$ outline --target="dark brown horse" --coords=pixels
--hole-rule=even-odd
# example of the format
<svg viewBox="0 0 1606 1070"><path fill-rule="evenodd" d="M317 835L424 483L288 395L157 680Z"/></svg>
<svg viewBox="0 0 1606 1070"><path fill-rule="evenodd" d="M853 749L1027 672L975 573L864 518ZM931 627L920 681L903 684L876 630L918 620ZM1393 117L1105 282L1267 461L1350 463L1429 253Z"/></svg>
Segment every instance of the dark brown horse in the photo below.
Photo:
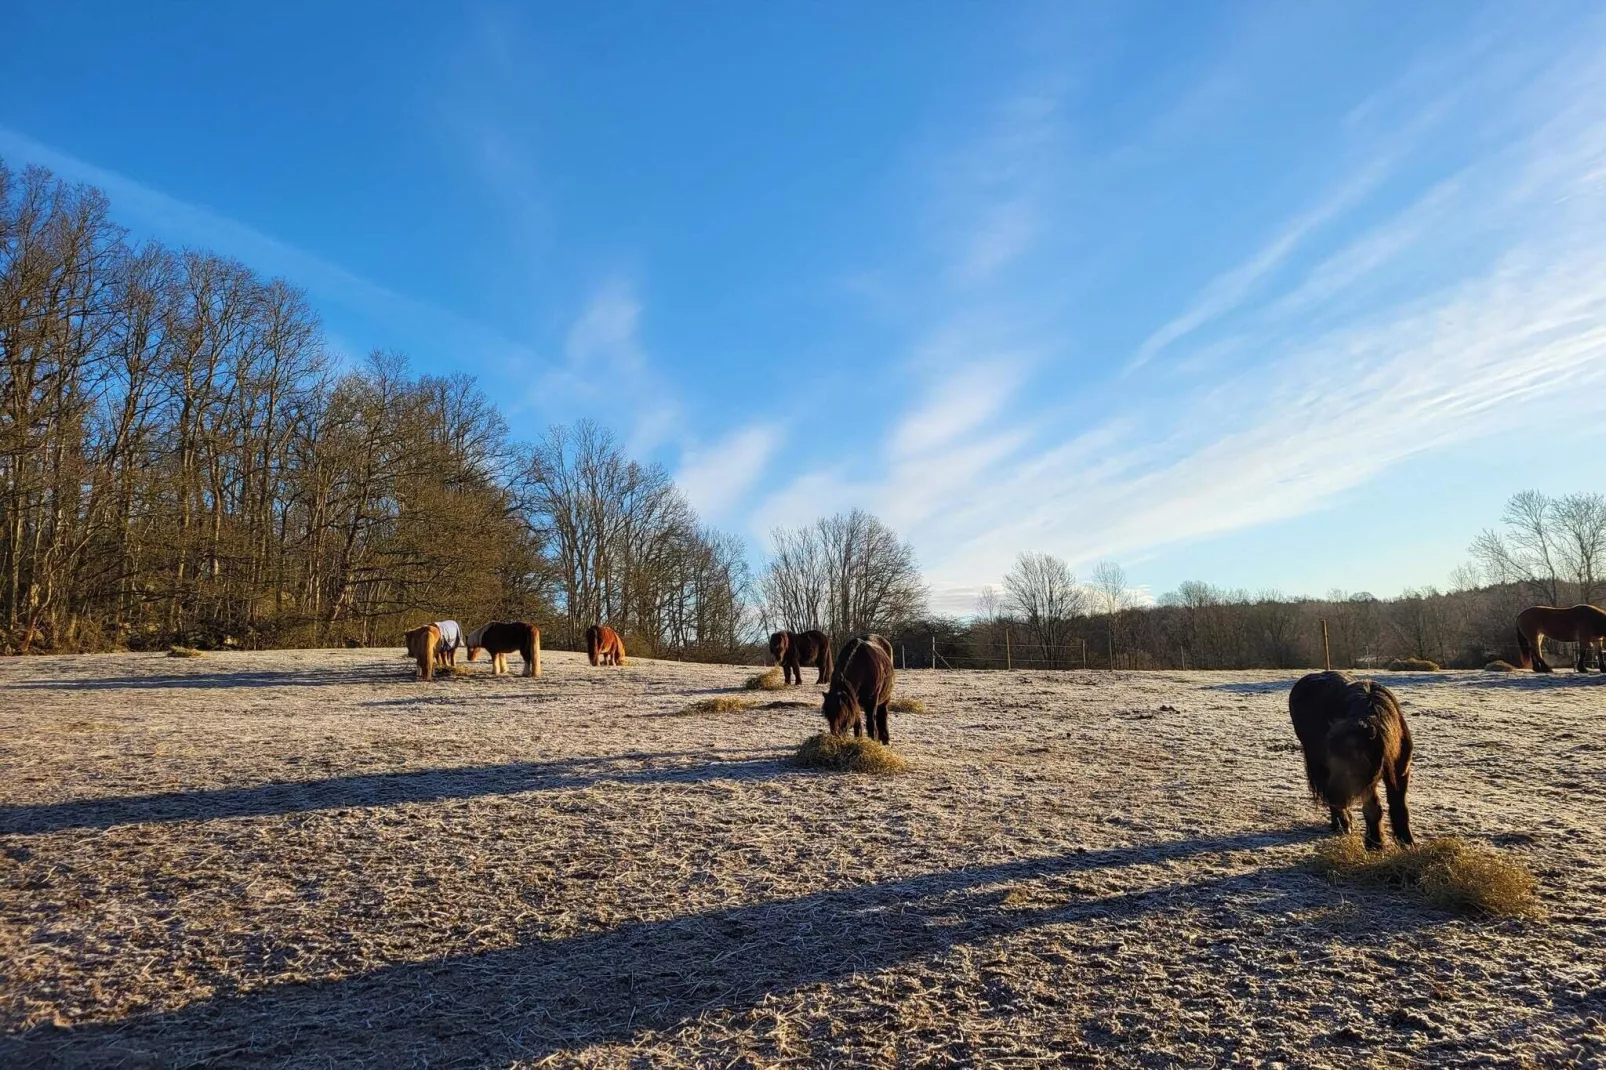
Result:
<svg viewBox="0 0 1606 1070"><path fill-rule="evenodd" d="M524 662L523 676L539 677L541 673L540 654L540 632L532 623L492 621L468 635L465 641L468 651L468 661L473 662L482 650L492 654L493 674L507 673L506 654L518 651Z"/></svg>
<svg viewBox="0 0 1606 1070"><path fill-rule="evenodd" d="M437 651L440 641L440 630L435 624L426 624L406 632L404 636L408 655L417 662L421 679L428 681L432 680Z"/></svg>
<svg viewBox="0 0 1606 1070"><path fill-rule="evenodd" d="M1351 828L1348 807L1360 799L1366 823L1365 842L1367 849L1382 848L1382 807L1376 790L1380 779L1385 788L1394 840L1406 846L1413 843L1406 800L1413 746L1411 734L1393 692L1372 680L1356 680L1344 672L1330 671L1306 675L1294 685L1288 700L1294 728L1303 751L1309 789L1315 801L1329 806L1332 829L1348 833Z"/></svg>
<svg viewBox="0 0 1606 1070"><path fill-rule="evenodd" d="M769 642L770 652L776 663L782 666L785 683L801 684L801 668L807 665L818 669L816 684L825 683L831 678L833 664L828 637L820 630L808 630L801 632L779 631L771 635Z"/></svg>
<svg viewBox="0 0 1606 1070"><path fill-rule="evenodd" d="M1576 672L1588 671L1592 654L1598 667L1606 672L1606 650L1601 649L1606 638L1606 611L1589 604L1580 604L1567 608L1536 606L1522 611L1517 618L1517 637L1522 668L1548 674L1552 669L1542 656L1541 641L1547 637L1559 642L1577 643Z"/></svg>
<svg viewBox="0 0 1606 1070"><path fill-rule="evenodd" d="M586 630L586 643L589 660L592 665L614 665L621 666L625 664L625 649L622 640L616 631L609 626L593 625Z"/></svg>
<svg viewBox="0 0 1606 1070"><path fill-rule="evenodd" d="M870 737L883 744L890 744L888 725L888 706L894 689L895 675L890 644L882 636L870 634L851 638L840 651L823 704L822 711L834 736L845 736L850 725L855 737L861 736L861 718Z"/></svg>

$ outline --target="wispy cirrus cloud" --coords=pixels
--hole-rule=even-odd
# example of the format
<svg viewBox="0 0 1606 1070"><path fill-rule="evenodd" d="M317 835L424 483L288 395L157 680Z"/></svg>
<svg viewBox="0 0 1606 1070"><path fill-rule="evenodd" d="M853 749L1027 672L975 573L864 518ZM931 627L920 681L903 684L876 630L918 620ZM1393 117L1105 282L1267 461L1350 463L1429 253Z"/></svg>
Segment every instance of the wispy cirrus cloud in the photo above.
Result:
<svg viewBox="0 0 1606 1070"><path fill-rule="evenodd" d="M1138 390L1122 375L1084 385L1097 399L1062 424L1047 414L1066 399L1037 378L1065 347L1045 334L1014 339L1035 356L1026 362L937 361L927 384L883 435L875 475L826 465L801 474L758 513L761 522L799 513L797 498L811 498L814 513L856 504L880 512L914 539L940 610L968 614L982 585L995 583L1021 549L1053 551L1082 569L1101 556L1127 557L1294 517L1327 507L1413 456L1440 453L1479 438L1537 426L1587 426L1606 376L1606 146L1606 50L1594 32L1572 53L1527 68L1507 57L1497 85L1478 85L1456 64L1441 65L1452 86L1422 76L1401 81L1414 99L1374 98L1352 121L1351 135L1374 123L1323 196L1281 224L1239 263L1211 279L1179 313L1149 332L1127 369L1143 367L1164 352L1173 367L1225 344L1224 357L1201 365L1210 375ZM944 337L958 319L1003 306L982 272L955 271L966 286L932 323L931 337ZM1437 129L1477 130L1475 153L1447 154L1439 167L1422 147ZM1018 188L1003 182L990 191L1003 213L1022 199ZM1036 293L1027 312L1051 326L1053 296ZM969 217L984 248L992 215L978 210ZM1202 329L1231 319L1231 339L1206 338Z"/></svg>

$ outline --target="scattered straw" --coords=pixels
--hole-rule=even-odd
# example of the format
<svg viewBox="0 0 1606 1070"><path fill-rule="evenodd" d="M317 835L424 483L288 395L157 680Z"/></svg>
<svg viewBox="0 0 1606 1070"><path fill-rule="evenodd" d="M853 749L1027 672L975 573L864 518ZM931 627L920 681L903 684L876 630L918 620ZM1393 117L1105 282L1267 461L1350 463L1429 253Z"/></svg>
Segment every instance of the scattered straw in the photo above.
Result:
<svg viewBox="0 0 1606 1070"><path fill-rule="evenodd" d="M1425 838L1412 847L1381 851L1367 851L1358 837L1352 835L1328 838L1316 846L1315 869L1332 880L1420 893L1433 905L1452 910L1489 915L1536 916L1540 911L1536 895L1536 880L1520 861L1512 860L1493 849L1454 837Z"/></svg>
<svg viewBox="0 0 1606 1070"><path fill-rule="evenodd" d="M196 658L202 656L202 652L197 649L185 646L177 645L172 645L168 651L166 656L173 658Z"/></svg>
<svg viewBox="0 0 1606 1070"><path fill-rule="evenodd" d="M745 690L782 690L786 685L784 673L780 667L771 667L748 678L744 685Z"/></svg>
<svg viewBox="0 0 1606 1070"><path fill-rule="evenodd" d="M1430 660L1412 657L1395 659L1387 663L1386 668L1390 671L1406 671L1437 672L1440 668L1438 664Z"/></svg>
<svg viewBox="0 0 1606 1070"><path fill-rule="evenodd" d="M893 774L907 771L908 763L888 748L873 740L862 737L839 737L823 732L810 737L801 744L792 759L792 764L802 767L827 769L836 771L878 774Z"/></svg>
<svg viewBox="0 0 1606 1070"><path fill-rule="evenodd" d="M682 715L724 714L752 708L755 704L752 700L732 695L719 695L693 702L678 711Z"/></svg>
<svg viewBox="0 0 1606 1070"><path fill-rule="evenodd" d="M887 704L890 712L923 714L929 712L929 708L921 699L905 697L903 698L894 698Z"/></svg>
<svg viewBox="0 0 1606 1070"><path fill-rule="evenodd" d="M1497 659L1488 663L1483 667L1484 671L1495 672L1513 672L1517 671L1515 666L1506 661Z"/></svg>

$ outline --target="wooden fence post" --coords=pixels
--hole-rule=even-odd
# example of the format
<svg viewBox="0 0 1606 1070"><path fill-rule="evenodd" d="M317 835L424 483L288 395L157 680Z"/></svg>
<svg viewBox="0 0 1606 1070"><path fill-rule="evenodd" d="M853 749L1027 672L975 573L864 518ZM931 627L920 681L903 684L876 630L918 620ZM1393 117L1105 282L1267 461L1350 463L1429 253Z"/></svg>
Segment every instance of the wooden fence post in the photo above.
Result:
<svg viewBox="0 0 1606 1070"><path fill-rule="evenodd" d="M1321 619L1321 628L1324 656L1324 668L1327 672L1332 670L1330 654L1328 625L1326 619Z"/></svg>
<svg viewBox="0 0 1606 1070"><path fill-rule="evenodd" d="M931 667L934 671L937 666L937 661L935 637L934 632L931 637Z"/></svg>
<svg viewBox="0 0 1606 1070"><path fill-rule="evenodd" d="M1005 633L1006 645L1006 670L1012 669L1012 660L1010 634L1010 630L1006 627Z"/></svg>

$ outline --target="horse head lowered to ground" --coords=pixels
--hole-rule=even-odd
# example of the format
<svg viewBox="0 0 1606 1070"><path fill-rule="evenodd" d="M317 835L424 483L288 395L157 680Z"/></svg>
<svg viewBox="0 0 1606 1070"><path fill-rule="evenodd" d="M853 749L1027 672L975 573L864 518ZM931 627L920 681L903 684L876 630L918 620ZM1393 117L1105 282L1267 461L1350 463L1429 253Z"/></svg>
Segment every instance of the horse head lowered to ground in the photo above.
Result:
<svg viewBox="0 0 1606 1070"><path fill-rule="evenodd" d="M816 684L825 683L832 677L833 662L828 637L821 631L812 629L800 632L778 631L772 634L769 641L770 652L776 664L782 666L785 683L801 684L801 668L808 665L817 669Z"/></svg>
<svg viewBox="0 0 1606 1070"><path fill-rule="evenodd" d="M1303 752L1308 785L1313 799L1328 806L1333 830L1347 832L1351 827L1348 807L1361 800L1366 823L1365 843L1369 849L1382 848L1382 807L1376 790L1381 780L1386 791L1391 825L1397 843L1408 845L1413 843L1406 800L1413 747L1411 734L1393 692L1372 680L1357 680L1342 672L1329 671L1309 674L1295 683L1289 697L1290 715Z"/></svg>
<svg viewBox="0 0 1606 1070"><path fill-rule="evenodd" d="M891 700L895 679L890 643L880 635L868 634L850 638L839 653L829 687L823 701L822 711L833 735L845 736L850 726L856 738L861 734L861 716L870 737L883 744L890 744L888 725L888 705Z"/></svg>
<svg viewBox="0 0 1606 1070"><path fill-rule="evenodd" d="M482 650L492 654L493 675L507 672L506 655L515 651L519 652L524 662L523 676L536 677L541 675L540 652L540 634L535 625L524 622L491 621L470 633L465 641L468 651L468 661L473 662Z"/></svg>

